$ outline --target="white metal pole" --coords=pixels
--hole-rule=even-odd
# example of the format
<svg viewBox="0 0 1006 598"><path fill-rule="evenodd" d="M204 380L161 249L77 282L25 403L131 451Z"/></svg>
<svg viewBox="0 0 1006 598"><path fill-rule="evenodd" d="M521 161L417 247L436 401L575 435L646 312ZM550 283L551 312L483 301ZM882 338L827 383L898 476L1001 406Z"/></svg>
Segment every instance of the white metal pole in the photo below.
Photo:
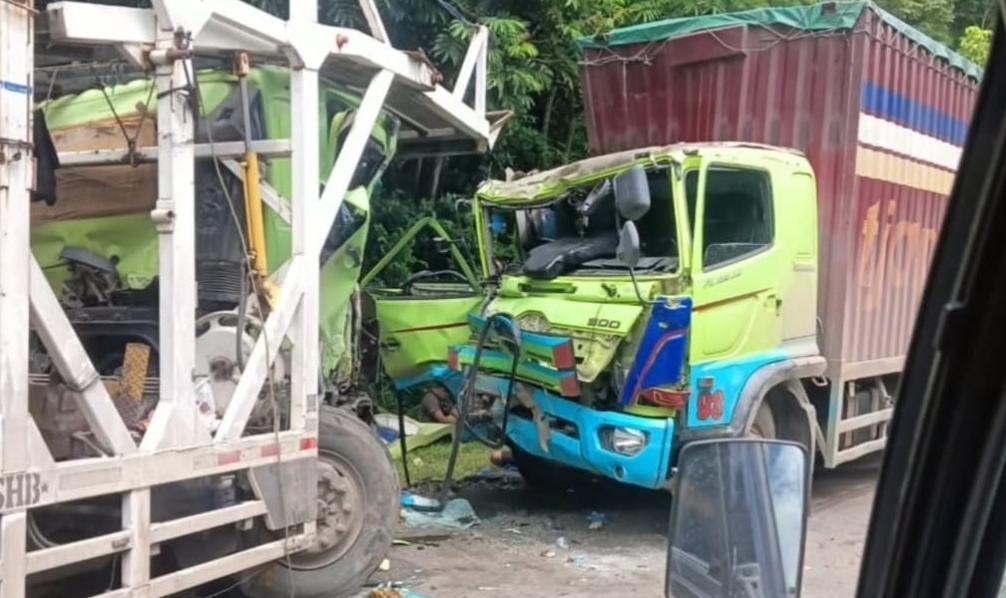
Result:
<svg viewBox="0 0 1006 598"><path fill-rule="evenodd" d="M387 70L381 70L373 76L361 101L360 106L350 130L338 152L335 165L330 175L319 203L317 221L312 225L315 229L311 236L315 242L311 254L315 260L320 253L320 242L325 238L349 188L352 177L383 108L387 97L395 78L393 73Z"/></svg>
<svg viewBox="0 0 1006 598"><path fill-rule="evenodd" d="M18 2L0 2L0 365L0 416L2 420L2 473L23 472L28 466L27 422L28 418L28 381L30 257L30 190L34 185L34 167L32 151L32 105L34 57L34 0L22 0ZM23 509L4 514L0 528L0 559L3 581L0 585L0 598L21 598L25 597L27 511ZM6 500L14 500L12 489L8 486ZM19 506L28 506L22 495Z"/></svg>
<svg viewBox="0 0 1006 598"><path fill-rule="evenodd" d="M150 58L156 63L158 152L158 200L152 216L159 234L159 360L160 396L155 419L140 448L167 448L160 444L169 435L174 442L191 446L198 437L193 386L196 297L195 272L194 117L191 106L195 73L190 59L179 59L179 52L185 51L184 40L168 27L157 27L157 42ZM170 435L166 429L172 416L181 419L182 425L173 425ZM187 438L177 436L188 431Z"/></svg>
<svg viewBox="0 0 1006 598"><path fill-rule="evenodd" d="M290 93L292 160L292 196L291 201L292 255L305 257L307 268L304 274L304 293L291 326L292 354L290 424L291 430L306 429L313 433L317 431L317 407L319 399L319 266L314 247L320 247L320 240L316 238L314 222L318 215L320 179L319 127L319 89L318 64L305 64L302 68L292 69ZM290 2L290 22L292 30L305 29L317 22L318 11L317 0L298 0ZM308 418L313 423L307 426Z"/></svg>

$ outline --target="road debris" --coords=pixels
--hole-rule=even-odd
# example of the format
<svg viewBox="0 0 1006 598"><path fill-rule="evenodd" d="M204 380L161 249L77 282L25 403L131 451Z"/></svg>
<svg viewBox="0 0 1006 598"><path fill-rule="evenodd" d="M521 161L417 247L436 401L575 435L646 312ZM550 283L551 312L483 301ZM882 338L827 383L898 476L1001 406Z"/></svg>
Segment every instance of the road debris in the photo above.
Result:
<svg viewBox="0 0 1006 598"><path fill-rule="evenodd" d="M448 501L441 512L424 512L411 509L403 509L404 524L410 527L426 529L461 530L469 529L480 521L468 499L459 498Z"/></svg>

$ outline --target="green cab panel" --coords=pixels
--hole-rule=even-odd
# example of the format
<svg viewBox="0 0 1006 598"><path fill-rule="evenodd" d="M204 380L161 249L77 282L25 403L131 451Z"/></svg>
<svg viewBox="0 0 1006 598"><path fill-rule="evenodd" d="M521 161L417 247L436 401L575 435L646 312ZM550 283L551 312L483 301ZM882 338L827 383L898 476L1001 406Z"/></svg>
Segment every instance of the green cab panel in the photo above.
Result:
<svg viewBox="0 0 1006 598"><path fill-rule="evenodd" d="M646 309L639 301L631 281L612 278L582 278L566 277L550 281L535 281L521 277L505 277L498 296L489 306L488 313L502 312L515 318L522 329L534 332L561 334L572 339L577 362L577 375L581 381L589 383L594 381L609 365L615 357L623 340L632 333L636 323ZM658 287L657 281L639 280L640 292L646 296Z"/></svg>
<svg viewBox="0 0 1006 598"><path fill-rule="evenodd" d="M418 377L433 367L446 364L449 348L453 345L466 343L471 335L467 314L477 309L484 300L484 295L473 269L445 229L435 218L425 217L416 222L363 278L360 284L372 303L373 315L378 324L379 351L385 372L399 388L411 386L409 381ZM420 233L427 229L448 246L450 254L458 270L426 271L416 273L400 287L394 288L371 284L389 264L411 247L411 243Z"/></svg>
<svg viewBox="0 0 1006 598"><path fill-rule="evenodd" d="M477 308L483 298L481 294L471 293L451 296L451 291L458 292L460 285L447 284L439 285L432 284L424 285L430 294L425 296L406 296L371 292L380 329L379 346L385 372L397 384L420 374L426 369L446 362L449 346L466 343L471 335L467 315Z"/></svg>

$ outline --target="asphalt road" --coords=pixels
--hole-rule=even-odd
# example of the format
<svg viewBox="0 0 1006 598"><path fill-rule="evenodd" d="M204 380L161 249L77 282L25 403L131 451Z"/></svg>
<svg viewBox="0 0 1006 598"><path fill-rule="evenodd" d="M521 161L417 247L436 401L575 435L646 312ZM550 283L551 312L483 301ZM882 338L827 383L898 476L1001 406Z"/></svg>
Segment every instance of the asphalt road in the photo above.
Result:
<svg viewBox="0 0 1006 598"><path fill-rule="evenodd" d="M583 490L545 498L521 488L478 483L466 487L461 494L470 501L481 521L469 530L452 533L404 528L400 535L410 543L394 547L387 571L376 574L371 583L395 581L425 598L489 598L519 596L523 598L593 598L628 595L662 597L669 502L667 494L640 492L624 487ZM819 471L815 476L807 540L802 597L807 598L854 598L859 563L880 459L870 458L831 471ZM592 514L604 515L605 525L599 529L589 529Z"/></svg>

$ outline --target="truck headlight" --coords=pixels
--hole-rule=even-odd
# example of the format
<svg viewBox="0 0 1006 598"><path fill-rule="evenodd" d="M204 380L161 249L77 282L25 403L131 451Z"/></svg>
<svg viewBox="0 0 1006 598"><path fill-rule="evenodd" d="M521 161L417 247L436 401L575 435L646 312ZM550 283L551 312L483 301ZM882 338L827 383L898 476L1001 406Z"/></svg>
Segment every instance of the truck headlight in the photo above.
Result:
<svg viewBox="0 0 1006 598"><path fill-rule="evenodd" d="M648 439L645 433L637 430L626 428L616 427L608 429L606 434L611 450L622 455L631 456L638 454L646 446Z"/></svg>

